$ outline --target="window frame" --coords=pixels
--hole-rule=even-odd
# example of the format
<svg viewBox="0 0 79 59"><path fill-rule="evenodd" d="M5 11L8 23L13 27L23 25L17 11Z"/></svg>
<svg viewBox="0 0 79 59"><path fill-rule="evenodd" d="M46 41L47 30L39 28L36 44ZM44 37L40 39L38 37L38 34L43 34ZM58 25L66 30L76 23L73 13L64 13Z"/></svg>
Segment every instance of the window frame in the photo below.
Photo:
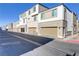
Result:
<svg viewBox="0 0 79 59"><path fill-rule="evenodd" d="M41 20L44 19L48 19L53 17L57 17L57 8L50 10L43 13L41 13ZM45 17L45 13L47 13L50 12L51 16L49 17ZM53 16L52 11L53 11L56 10L54 13L54 14ZM56 12L56 13L55 14L55 12Z"/></svg>
<svg viewBox="0 0 79 59"><path fill-rule="evenodd" d="M43 19L44 13L41 13L41 19Z"/></svg>
<svg viewBox="0 0 79 59"><path fill-rule="evenodd" d="M35 15L33 19L35 20L33 21L37 21L37 16Z"/></svg>
<svg viewBox="0 0 79 59"><path fill-rule="evenodd" d="M33 12L37 11L36 10L36 7L33 7Z"/></svg>
<svg viewBox="0 0 79 59"><path fill-rule="evenodd" d="M25 23L25 19L23 19L23 23Z"/></svg>
<svg viewBox="0 0 79 59"><path fill-rule="evenodd" d="M52 15L53 17L57 17L57 9L53 9L52 11Z"/></svg>

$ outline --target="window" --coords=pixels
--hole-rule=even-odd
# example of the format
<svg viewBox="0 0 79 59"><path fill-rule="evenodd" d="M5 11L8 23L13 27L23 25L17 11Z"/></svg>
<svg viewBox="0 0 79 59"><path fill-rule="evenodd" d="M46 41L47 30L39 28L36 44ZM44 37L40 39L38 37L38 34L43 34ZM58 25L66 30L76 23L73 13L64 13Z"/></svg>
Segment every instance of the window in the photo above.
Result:
<svg viewBox="0 0 79 59"><path fill-rule="evenodd" d="M65 7L64 10L64 19L67 19L67 12Z"/></svg>
<svg viewBox="0 0 79 59"><path fill-rule="evenodd" d="M25 19L23 19L23 23L25 23Z"/></svg>
<svg viewBox="0 0 79 59"><path fill-rule="evenodd" d="M36 11L36 7L34 7L33 10L34 13Z"/></svg>
<svg viewBox="0 0 79 59"><path fill-rule="evenodd" d="M30 18L27 19L30 20Z"/></svg>
<svg viewBox="0 0 79 59"><path fill-rule="evenodd" d="M44 13L41 13L41 19L43 19L43 17Z"/></svg>
<svg viewBox="0 0 79 59"><path fill-rule="evenodd" d="M54 10L50 10L43 13L41 13L41 19L46 19L54 17L57 17L57 9L52 9Z"/></svg>
<svg viewBox="0 0 79 59"><path fill-rule="evenodd" d="M53 9L55 10L52 10L52 16L56 17L57 15L57 9Z"/></svg>
<svg viewBox="0 0 79 59"><path fill-rule="evenodd" d="M35 16L34 16L34 20L35 22L37 17Z"/></svg>

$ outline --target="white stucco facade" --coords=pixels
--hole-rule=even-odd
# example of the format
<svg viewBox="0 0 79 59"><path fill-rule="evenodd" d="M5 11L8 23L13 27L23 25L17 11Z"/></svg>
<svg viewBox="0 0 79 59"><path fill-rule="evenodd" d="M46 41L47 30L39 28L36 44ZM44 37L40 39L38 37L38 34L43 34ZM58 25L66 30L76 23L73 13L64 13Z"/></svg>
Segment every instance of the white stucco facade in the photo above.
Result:
<svg viewBox="0 0 79 59"><path fill-rule="evenodd" d="M43 22L50 21L63 20L64 18L64 6L63 5L53 8L50 9L46 11L42 12L37 16L39 17L38 20L39 22ZM49 12L55 9L56 9L57 9L57 17L53 17L46 19L42 20L44 19L41 20L41 13L44 13ZM49 16L48 14L47 16ZM46 17L46 16L45 15L45 17ZM48 19L49 19L49 20L48 21Z"/></svg>

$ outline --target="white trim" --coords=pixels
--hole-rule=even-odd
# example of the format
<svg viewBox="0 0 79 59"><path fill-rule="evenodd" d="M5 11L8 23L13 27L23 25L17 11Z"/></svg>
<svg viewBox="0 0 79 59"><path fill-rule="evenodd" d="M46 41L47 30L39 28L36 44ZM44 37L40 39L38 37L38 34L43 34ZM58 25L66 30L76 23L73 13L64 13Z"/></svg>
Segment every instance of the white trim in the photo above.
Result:
<svg viewBox="0 0 79 59"><path fill-rule="evenodd" d="M50 18L50 20L47 19L39 21L38 23L44 22L53 21L60 21L58 20L62 21L64 19L58 19L54 20L53 18Z"/></svg>

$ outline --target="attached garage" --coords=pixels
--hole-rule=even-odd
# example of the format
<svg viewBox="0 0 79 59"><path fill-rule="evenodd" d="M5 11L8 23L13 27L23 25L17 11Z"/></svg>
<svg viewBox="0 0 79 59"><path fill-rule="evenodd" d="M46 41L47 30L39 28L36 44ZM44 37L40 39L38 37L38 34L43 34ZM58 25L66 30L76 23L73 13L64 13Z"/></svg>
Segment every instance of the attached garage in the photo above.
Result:
<svg viewBox="0 0 79 59"><path fill-rule="evenodd" d="M32 34L36 34L37 32L36 31L36 27L29 27L28 32Z"/></svg>
<svg viewBox="0 0 79 59"><path fill-rule="evenodd" d="M57 27L41 27L40 30L40 34L47 36L56 37L57 37Z"/></svg>

